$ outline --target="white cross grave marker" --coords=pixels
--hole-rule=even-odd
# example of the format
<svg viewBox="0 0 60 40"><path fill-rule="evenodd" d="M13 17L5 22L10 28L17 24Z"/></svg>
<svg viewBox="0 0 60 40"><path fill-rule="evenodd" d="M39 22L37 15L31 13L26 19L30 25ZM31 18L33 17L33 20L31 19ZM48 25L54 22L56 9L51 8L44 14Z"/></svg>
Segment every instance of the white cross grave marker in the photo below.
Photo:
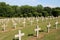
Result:
<svg viewBox="0 0 60 40"><path fill-rule="evenodd" d="M50 17L50 21L52 18L53 17Z"/></svg>
<svg viewBox="0 0 60 40"><path fill-rule="evenodd" d="M39 28L38 24L37 27L35 30L37 34L37 38L38 38L39 32L40 29L41 31L41 28Z"/></svg>
<svg viewBox="0 0 60 40"><path fill-rule="evenodd" d="M48 31L48 34L50 29L51 25L50 22L47 26L47 33Z"/></svg>
<svg viewBox="0 0 60 40"><path fill-rule="evenodd" d="M33 17L32 19L34 20L36 18Z"/></svg>
<svg viewBox="0 0 60 40"><path fill-rule="evenodd" d="M44 17L42 17L42 23L44 21Z"/></svg>
<svg viewBox="0 0 60 40"><path fill-rule="evenodd" d="M55 25L56 23L56 28L57 30L58 21L56 21Z"/></svg>
<svg viewBox="0 0 60 40"><path fill-rule="evenodd" d="M16 26L18 24L12 19L13 25L16 30Z"/></svg>
<svg viewBox="0 0 60 40"><path fill-rule="evenodd" d="M3 31L7 30L6 29L5 27L6 27L5 23L2 27L3 27Z"/></svg>
<svg viewBox="0 0 60 40"><path fill-rule="evenodd" d="M52 18L55 19L55 17Z"/></svg>
<svg viewBox="0 0 60 40"><path fill-rule="evenodd" d="M21 40L21 37L24 36L24 33L21 33L21 30L19 30L19 34L15 35L15 38L19 37L19 40Z"/></svg>
<svg viewBox="0 0 60 40"><path fill-rule="evenodd" d="M14 24L14 19L13 18L11 19Z"/></svg>
<svg viewBox="0 0 60 40"><path fill-rule="evenodd" d="M19 17L18 20L19 24L21 20Z"/></svg>
<svg viewBox="0 0 60 40"><path fill-rule="evenodd" d="M14 23L13 24L13 25L16 30L16 25L18 24Z"/></svg>
<svg viewBox="0 0 60 40"><path fill-rule="evenodd" d="M46 17L46 24L48 20L48 17Z"/></svg>
<svg viewBox="0 0 60 40"><path fill-rule="evenodd" d="M34 21L30 20L32 26L33 23L33 22Z"/></svg>
<svg viewBox="0 0 60 40"><path fill-rule="evenodd" d="M4 23L2 19L1 20L1 24L3 24Z"/></svg>
<svg viewBox="0 0 60 40"><path fill-rule="evenodd" d="M27 19L30 21L30 18Z"/></svg>
<svg viewBox="0 0 60 40"><path fill-rule="evenodd" d="M37 23L38 26L38 21L39 21L37 17L36 19Z"/></svg>
<svg viewBox="0 0 60 40"><path fill-rule="evenodd" d="M25 27L26 19L24 18L23 26Z"/></svg>

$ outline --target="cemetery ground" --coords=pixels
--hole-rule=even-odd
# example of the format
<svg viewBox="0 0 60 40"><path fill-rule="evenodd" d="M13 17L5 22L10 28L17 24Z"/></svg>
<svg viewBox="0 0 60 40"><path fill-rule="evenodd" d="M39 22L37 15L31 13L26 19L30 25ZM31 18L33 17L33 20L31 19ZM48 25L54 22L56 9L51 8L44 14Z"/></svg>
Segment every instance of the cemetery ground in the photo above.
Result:
<svg viewBox="0 0 60 40"><path fill-rule="evenodd" d="M49 17L48 19L44 18L43 22L40 16L38 19L39 19L38 24L35 18L33 17L31 18L29 19L25 18L26 19L25 28L23 22L24 21L23 18L5 18L7 20L4 21L3 19L3 23L0 19L0 40L18 40L18 38L15 38L15 35L18 34L18 30L21 30L23 34L24 33L26 35L22 36L22 40L60 40L60 17L52 19L53 18L50 19ZM36 29L37 24L38 25L40 25L38 26L42 29L39 31L39 35L37 39L36 35L36 32L33 30ZM51 25L50 29L48 34L47 32L47 25L50 21ZM16 28L14 28L13 24L15 23L12 23L12 19L14 19L14 20L16 24ZM57 19L59 23L58 22L57 30L55 27L55 23ZM6 24L5 31L3 31L3 27L1 26L4 24ZM32 26L30 20L31 19L33 21L32 24Z"/></svg>

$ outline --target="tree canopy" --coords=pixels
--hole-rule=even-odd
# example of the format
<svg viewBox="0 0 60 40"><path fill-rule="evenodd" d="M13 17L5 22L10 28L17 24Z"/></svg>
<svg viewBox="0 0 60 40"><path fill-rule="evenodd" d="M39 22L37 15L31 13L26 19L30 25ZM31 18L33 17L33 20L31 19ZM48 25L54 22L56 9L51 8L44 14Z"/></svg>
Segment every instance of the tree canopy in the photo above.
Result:
<svg viewBox="0 0 60 40"><path fill-rule="evenodd" d="M60 16L60 7L51 8L49 7L43 7L42 5L32 6L27 5L19 6L14 5L12 6L8 4L7 4L4 2L0 2L0 17L35 17L40 16L38 17L45 16L43 17L52 16L56 17Z"/></svg>

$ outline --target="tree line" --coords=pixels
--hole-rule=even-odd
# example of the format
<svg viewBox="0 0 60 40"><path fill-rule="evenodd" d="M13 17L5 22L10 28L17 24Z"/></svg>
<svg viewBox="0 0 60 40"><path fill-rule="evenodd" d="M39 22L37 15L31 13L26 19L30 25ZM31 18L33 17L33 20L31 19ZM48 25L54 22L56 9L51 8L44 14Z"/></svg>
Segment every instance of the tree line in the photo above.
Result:
<svg viewBox="0 0 60 40"><path fill-rule="evenodd" d="M4 3L6 2L0 2L0 17L39 17L44 16L42 17L52 16L56 17L60 16L60 7L50 8L52 7L44 7L41 5L33 6L25 5L21 6L13 5L14 6Z"/></svg>

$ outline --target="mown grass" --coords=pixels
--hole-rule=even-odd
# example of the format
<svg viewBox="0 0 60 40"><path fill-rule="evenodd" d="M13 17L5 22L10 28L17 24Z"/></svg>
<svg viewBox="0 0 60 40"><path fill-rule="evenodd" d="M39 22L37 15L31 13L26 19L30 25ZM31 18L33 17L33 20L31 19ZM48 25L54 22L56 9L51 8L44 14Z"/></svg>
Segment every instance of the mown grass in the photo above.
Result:
<svg viewBox="0 0 60 40"><path fill-rule="evenodd" d="M17 25L16 26L18 27L16 29L11 28L13 27L13 25L11 20L7 23L7 27L6 28L7 31L4 32L2 32L2 27L0 26L0 40L12 40L15 39L14 35L15 36L15 34L18 34L18 30L22 30L22 33L25 33L25 35L22 37L22 40L29 40L30 37L33 37L33 35L36 35L36 33L35 33L34 29L36 28L37 23L36 23L36 19L35 18L33 24L31 25L29 20L26 20L26 26L25 27L23 27L23 23L22 23L23 22L23 19L22 18L20 22L16 21L17 22ZM41 18L39 18L39 23L38 23L39 27L41 27L42 30L44 31L43 33L46 33L47 32L47 27L46 27L49 22L51 23L51 31L53 31L52 33L48 33L48 34L44 35L44 37L42 39L39 38L37 40L60 40L60 35L59 34L60 34L60 31L59 30L60 30L60 17L56 19L48 19L47 21L46 19L42 22ZM55 22L57 20L59 21L58 28L57 30L55 29ZM33 34L33 35L29 36L28 35ZM53 30L55 30L54 32ZM1 24L0 24L1 25ZM40 32L41 33L41 32ZM40 35L39 36L40 36Z"/></svg>

